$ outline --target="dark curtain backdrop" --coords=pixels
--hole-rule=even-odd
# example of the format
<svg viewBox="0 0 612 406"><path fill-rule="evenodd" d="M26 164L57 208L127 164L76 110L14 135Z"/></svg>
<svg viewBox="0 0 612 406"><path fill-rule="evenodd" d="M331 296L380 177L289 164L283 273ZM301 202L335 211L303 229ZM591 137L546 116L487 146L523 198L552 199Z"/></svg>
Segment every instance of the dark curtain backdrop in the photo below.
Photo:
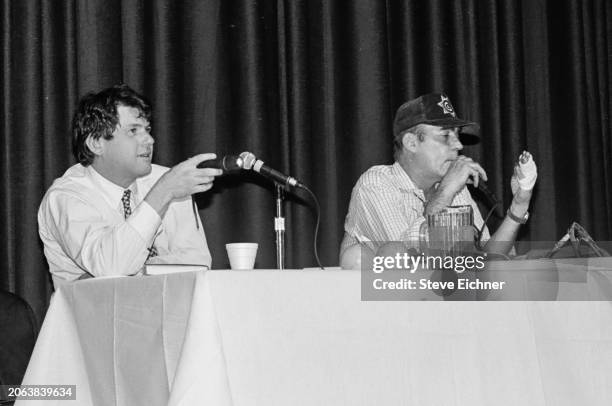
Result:
<svg viewBox="0 0 612 406"><path fill-rule="evenodd" d="M265 1L83 0L3 0L0 7L1 33L1 88L0 107L2 167L0 226L2 231L0 285L26 298L42 318L52 289L37 232L36 210L47 187L74 162L70 152L69 122L76 102L83 93L123 82L143 93L153 102L157 162L169 166L199 152L236 153L249 150L270 165L298 177L314 191L321 203L322 217L319 247L323 265L335 265L351 190L359 175L371 165L392 162L391 126L394 110L404 101L430 91L447 91L461 116L481 123L483 143L464 149L488 170L490 187L508 206L510 199L509 181L514 160L524 148L534 153L539 167L539 180L529 225L523 228L521 239L556 240L574 219L586 227L597 240L612 238L612 188L610 100L612 34L611 3L605 0L448 1L444 0ZM218 179L212 192L197 197L216 268L227 267L225 242L259 241L258 268L274 267L273 185L264 179L249 174ZM287 198L287 267L315 266L312 248L314 215L309 197L298 191Z"/></svg>

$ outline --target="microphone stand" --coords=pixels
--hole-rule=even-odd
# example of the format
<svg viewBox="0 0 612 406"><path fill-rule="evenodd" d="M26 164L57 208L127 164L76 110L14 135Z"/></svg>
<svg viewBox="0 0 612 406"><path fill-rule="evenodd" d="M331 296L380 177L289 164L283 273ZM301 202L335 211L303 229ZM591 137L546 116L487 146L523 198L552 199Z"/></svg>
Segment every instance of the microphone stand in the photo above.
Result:
<svg viewBox="0 0 612 406"><path fill-rule="evenodd" d="M276 255L277 269L283 270L285 261L285 220L283 212L283 202L285 191L284 186L275 181L276 216L274 219L274 226L276 237Z"/></svg>

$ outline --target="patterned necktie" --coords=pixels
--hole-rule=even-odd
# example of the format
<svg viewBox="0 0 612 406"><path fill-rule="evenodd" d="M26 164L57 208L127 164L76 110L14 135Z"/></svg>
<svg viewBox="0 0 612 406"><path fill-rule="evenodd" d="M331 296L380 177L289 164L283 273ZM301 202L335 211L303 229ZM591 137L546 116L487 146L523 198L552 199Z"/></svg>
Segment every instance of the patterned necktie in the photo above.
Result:
<svg viewBox="0 0 612 406"><path fill-rule="evenodd" d="M128 189L124 191L124 192L121 200L123 205L124 217L126 220L132 213L130 201L131 195L131 191L132 190Z"/></svg>
<svg viewBox="0 0 612 406"><path fill-rule="evenodd" d="M132 190L128 189L124 191L121 201L122 200L124 215L125 219L126 219L132 214L131 205L131 191ZM147 248L149 252L147 259L154 257L158 255L156 248L153 245L149 248Z"/></svg>

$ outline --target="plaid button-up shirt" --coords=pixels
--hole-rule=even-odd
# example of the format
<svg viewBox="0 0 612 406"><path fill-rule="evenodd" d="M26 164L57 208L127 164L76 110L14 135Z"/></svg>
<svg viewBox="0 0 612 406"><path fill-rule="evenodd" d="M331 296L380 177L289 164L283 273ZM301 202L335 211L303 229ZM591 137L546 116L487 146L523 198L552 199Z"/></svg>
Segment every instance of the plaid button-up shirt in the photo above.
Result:
<svg viewBox="0 0 612 406"><path fill-rule="evenodd" d="M426 200L423 191L416 186L397 161L392 165L379 165L370 168L361 176L353 189L348 213L344 225L345 233L341 248L341 253L350 246L359 242L370 241L380 242L403 241L408 245L418 247L421 224L425 221L424 214ZM483 224L483 219L477 206L465 186L453 199L452 206L471 205L474 213L474 224L479 230ZM481 241L485 241L490 238L489 231L485 225Z"/></svg>

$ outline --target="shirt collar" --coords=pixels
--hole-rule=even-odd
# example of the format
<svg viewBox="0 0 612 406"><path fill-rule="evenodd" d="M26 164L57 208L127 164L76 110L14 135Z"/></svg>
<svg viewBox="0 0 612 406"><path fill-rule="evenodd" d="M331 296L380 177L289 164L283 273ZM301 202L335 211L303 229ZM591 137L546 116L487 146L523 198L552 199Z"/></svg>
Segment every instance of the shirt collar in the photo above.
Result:
<svg viewBox="0 0 612 406"><path fill-rule="evenodd" d="M121 201L123 194L126 189L110 181L99 173L90 165L85 168L87 172L93 181L98 186L99 190L107 201L111 207L116 207ZM136 181L128 187L132 192L132 200L136 203L136 199L138 190Z"/></svg>
<svg viewBox="0 0 612 406"><path fill-rule="evenodd" d="M410 177L401 165L396 161L392 166L392 173L401 189L407 191L414 193L421 201L425 201L424 193L421 189L416 186Z"/></svg>
<svg viewBox="0 0 612 406"><path fill-rule="evenodd" d="M415 189L420 190L414 183L410 177L399 163L396 161L392 166L392 172L394 176L398 181L401 186L402 184L402 189L411 190Z"/></svg>

